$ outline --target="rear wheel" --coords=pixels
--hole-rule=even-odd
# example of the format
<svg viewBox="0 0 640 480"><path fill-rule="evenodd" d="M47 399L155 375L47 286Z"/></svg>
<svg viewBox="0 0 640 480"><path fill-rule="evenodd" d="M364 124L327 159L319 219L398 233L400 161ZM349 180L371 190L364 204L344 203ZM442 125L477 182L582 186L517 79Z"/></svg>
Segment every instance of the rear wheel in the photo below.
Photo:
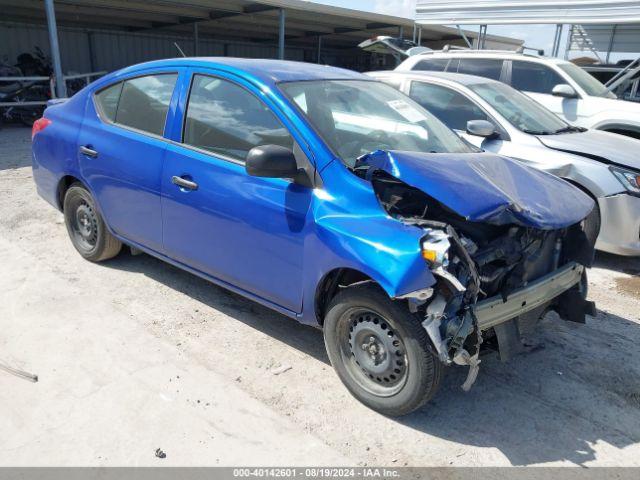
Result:
<svg viewBox="0 0 640 480"><path fill-rule="evenodd" d="M122 245L120 241L113 237L107 229L102 217L96 207L95 201L89 192L81 184L77 183L69 187L64 196L63 208L66 227L71 240L77 251L87 260L97 262L109 259L117 255L121 249Z"/></svg>
<svg viewBox="0 0 640 480"><path fill-rule="evenodd" d="M385 415L396 416L408 414L425 404L437 391L442 373L442 365L431 352L427 334L417 318L403 305L392 301L378 288L373 285L360 285L347 288L337 294L329 306L324 324L325 343L330 360L340 379L351 393L363 404Z"/></svg>

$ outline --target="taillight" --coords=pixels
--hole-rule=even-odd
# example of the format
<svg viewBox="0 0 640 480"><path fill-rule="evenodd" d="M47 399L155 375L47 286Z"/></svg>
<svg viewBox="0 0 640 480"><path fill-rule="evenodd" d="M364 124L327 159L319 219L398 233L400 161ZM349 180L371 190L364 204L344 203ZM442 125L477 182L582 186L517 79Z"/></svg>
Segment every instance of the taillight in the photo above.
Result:
<svg viewBox="0 0 640 480"><path fill-rule="evenodd" d="M53 122L47 118L43 117L41 117L34 122L32 129L32 141L35 136L38 133L42 131Z"/></svg>

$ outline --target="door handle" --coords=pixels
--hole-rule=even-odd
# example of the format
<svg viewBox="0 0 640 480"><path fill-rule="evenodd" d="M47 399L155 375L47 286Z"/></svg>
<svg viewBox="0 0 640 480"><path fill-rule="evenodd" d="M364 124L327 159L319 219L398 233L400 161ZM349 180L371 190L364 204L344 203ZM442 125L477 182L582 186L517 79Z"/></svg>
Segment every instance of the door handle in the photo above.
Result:
<svg viewBox="0 0 640 480"><path fill-rule="evenodd" d="M172 183L182 188L190 190L196 190L198 189L198 185L197 183L178 176L172 176L172 180L171 178Z"/></svg>
<svg viewBox="0 0 640 480"><path fill-rule="evenodd" d="M93 158L97 158L99 153L88 146L80 146L80 153L81 153L86 156Z"/></svg>

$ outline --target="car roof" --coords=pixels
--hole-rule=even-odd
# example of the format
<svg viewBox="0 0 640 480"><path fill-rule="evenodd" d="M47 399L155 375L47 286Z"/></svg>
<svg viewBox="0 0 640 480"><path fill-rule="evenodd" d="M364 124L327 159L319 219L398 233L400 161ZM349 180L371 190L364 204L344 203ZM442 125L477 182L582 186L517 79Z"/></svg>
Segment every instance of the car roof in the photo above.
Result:
<svg viewBox="0 0 640 480"><path fill-rule="evenodd" d="M281 82L318 80L363 80L372 81L371 77L346 69L310 63L268 59L257 59L226 57L186 57L161 60L142 63L114 72L113 77L124 75L152 68L173 67L213 67L246 77L252 77L266 84L271 85Z"/></svg>
<svg viewBox="0 0 640 480"><path fill-rule="evenodd" d="M420 54L408 57L404 62L411 65L430 58L464 58L487 59L518 60L536 63L561 65L571 63L566 60L553 57L547 57L515 52L473 50L461 49L463 50L437 51L425 52Z"/></svg>
<svg viewBox="0 0 640 480"><path fill-rule="evenodd" d="M368 74L374 78L383 77L401 77L415 79L426 79L430 78L441 79L460 84L466 86L480 84L500 84L501 82L488 78L479 76L456 73L441 72L421 71L411 70L409 71L386 71L368 72Z"/></svg>

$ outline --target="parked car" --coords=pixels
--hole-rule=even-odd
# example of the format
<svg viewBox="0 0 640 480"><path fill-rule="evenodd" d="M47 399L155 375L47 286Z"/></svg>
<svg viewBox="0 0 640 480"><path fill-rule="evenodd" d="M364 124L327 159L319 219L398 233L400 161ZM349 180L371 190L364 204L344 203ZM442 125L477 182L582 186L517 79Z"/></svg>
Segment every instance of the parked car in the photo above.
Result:
<svg viewBox="0 0 640 480"><path fill-rule="evenodd" d="M465 50L449 50L423 53L408 57L395 69L399 71L442 71L475 75L501 81L525 93L572 125L618 133L640 139L640 104L620 100L601 83L577 65L564 60L507 51Z"/></svg>
<svg viewBox="0 0 640 480"><path fill-rule="evenodd" d="M342 382L359 401L386 415L403 415L423 405L436 392L445 365L469 365L468 389L477 374L481 339L496 339L503 357L520 348L517 326L527 319L533 322L548 310L556 310L565 320L582 321L594 305L585 300L585 270L594 254L581 225L595 205L588 196L559 178L494 154L477 152L428 112L397 90L362 74L336 68L293 62L225 58L153 61L108 74L65 102L50 106L33 128L33 175L39 194L63 213L73 246L88 261L104 261L118 254L123 244L144 251L309 325L322 326L328 355Z"/></svg>
<svg viewBox="0 0 640 480"><path fill-rule="evenodd" d="M370 72L372 77L390 84L408 95L472 144L487 151L511 157L537 168L555 174L576 185L595 199L598 205L586 220L585 230L598 249L621 255L640 255L640 159L637 154L640 150L640 141L606 132L573 127L525 95L502 83L481 77L449 73L427 72L384 72Z"/></svg>

